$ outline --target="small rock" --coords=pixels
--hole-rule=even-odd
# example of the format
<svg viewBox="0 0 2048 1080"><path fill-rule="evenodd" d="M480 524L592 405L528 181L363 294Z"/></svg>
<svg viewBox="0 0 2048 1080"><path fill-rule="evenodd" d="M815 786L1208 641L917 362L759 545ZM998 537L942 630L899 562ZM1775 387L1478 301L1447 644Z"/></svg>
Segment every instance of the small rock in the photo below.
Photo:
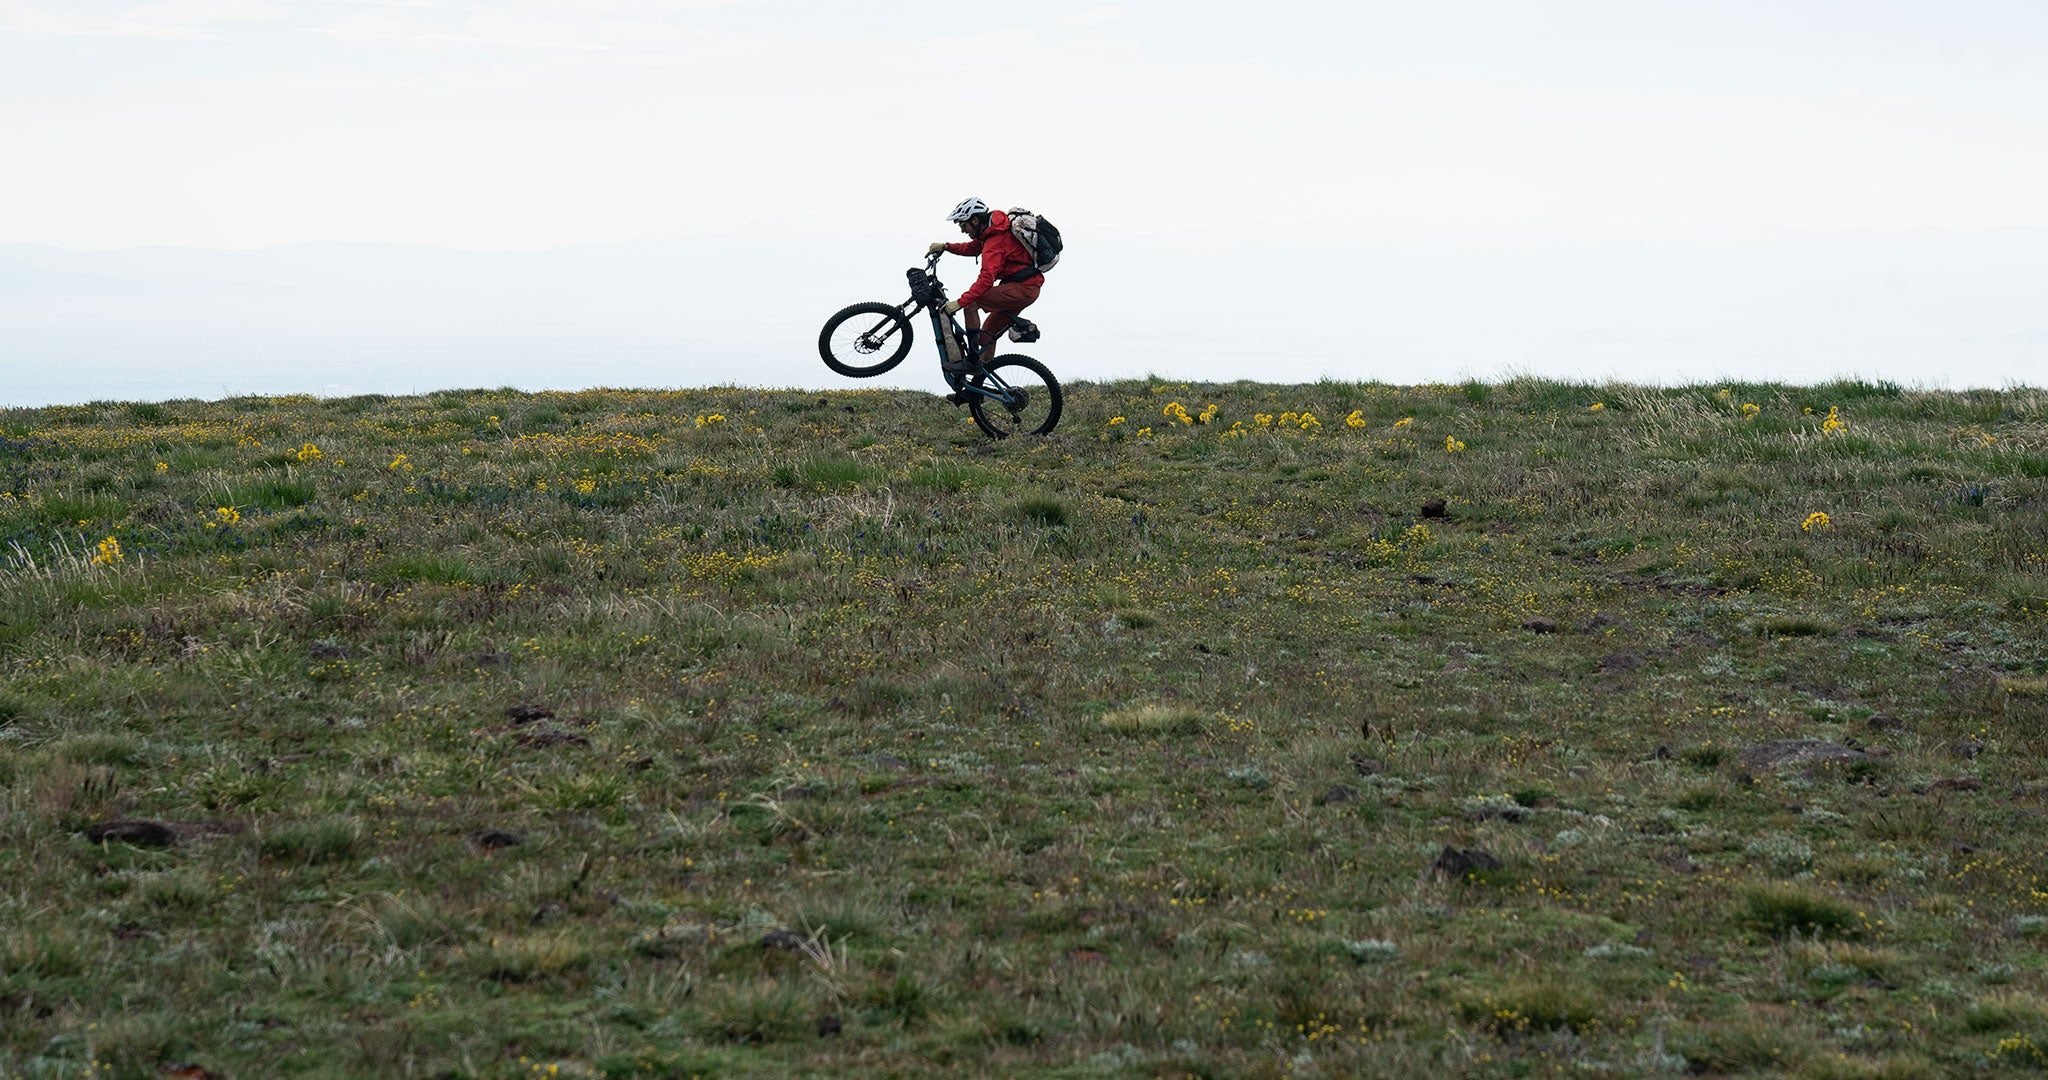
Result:
<svg viewBox="0 0 2048 1080"><path fill-rule="evenodd" d="M1342 784L1337 784L1330 787L1318 800L1318 805L1336 805L1358 801L1359 793L1355 788Z"/></svg>
<svg viewBox="0 0 2048 1080"><path fill-rule="evenodd" d="M1371 776L1383 773L1386 767L1383 761L1355 752L1349 756L1349 760L1355 771L1361 776Z"/></svg>
<svg viewBox="0 0 2048 1080"><path fill-rule="evenodd" d="M1789 764L1811 764L1860 760L1869 757L1865 753L1839 743L1816 739L1786 739L1766 742L1745 749L1738 757L1739 763L1751 769Z"/></svg>
<svg viewBox="0 0 2048 1080"><path fill-rule="evenodd" d="M1539 634L1549 634L1556 632L1556 622L1548 617L1531 617L1521 624L1521 628Z"/></svg>
<svg viewBox="0 0 2048 1080"><path fill-rule="evenodd" d="M909 767L908 763L895 755L884 752L874 755L873 761L878 767L901 770Z"/></svg>
<svg viewBox="0 0 2048 1080"><path fill-rule="evenodd" d="M1661 743L1654 751L1652 756L1654 760L1662 761L1671 759L1674 755L1670 746Z"/></svg>
<svg viewBox="0 0 2048 1080"><path fill-rule="evenodd" d="M1903 727L1902 723L1898 718L1885 713L1880 712L1872 714L1865 723L1870 729L1876 731L1893 730Z"/></svg>
<svg viewBox="0 0 2048 1080"><path fill-rule="evenodd" d="M1408 581L1415 584L1424 585L1433 585L1437 584L1439 580L1435 575L1417 573L1409 575Z"/></svg>
<svg viewBox="0 0 2048 1080"><path fill-rule="evenodd" d="M94 843L120 842L139 847L167 848L177 840L177 831L169 825L157 821L134 819L100 823L89 826L85 831L88 840Z"/></svg>
<svg viewBox="0 0 2048 1080"><path fill-rule="evenodd" d="M308 653L309 659L319 661L350 658L354 653L348 646L324 641L315 641L308 646Z"/></svg>
<svg viewBox="0 0 2048 1080"><path fill-rule="evenodd" d="M826 1015L819 1018L816 1023L816 1033L820 1038L840 1034L843 1029L841 1019L835 1015Z"/></svg>
<svg viewBox="0 0 2048 1080"><path fill-rule="evenodd" d="M1640 657L1627 653L1612 653L1601 658L1598 664L1600 670L1606 672L1627 672L1637 670L1645 665L1645 661Z"/></svg>
<svg viewBox="0 0 2048 1080"><path fill-rule="evenodd" d="M1448 518L1447 501L1442 498L1433 498L1424 502L1419 509L1422 518Z"/></svg>
<svg viewBox="0 0 2048 1080"><path fill-rule="evenodd" d="M566 905L558 899L548 898L540 903L530 921L531 925L538 927L563 914L568 910Z"/></svg>
<svg viewBox="0 0 2048 1080"><path fill-rule="evenodd" d="M1939 779L1925 786L1925 793L1932 794L1955 792L1976 792L1982 790L1982 781L1979 777L1963 776Z"/></svg>
<svg viewBox="0 0 2048 1080"><path fill-rule="evenodd" d="M488 851L500 850L521 845L526 842L524 837L514 833L492 828L479 828L470 830L464 834L467 841L477 848Z"/></svg>
<svg viewBox="0 0 2048 1080"><path fill-rule="evenodd" d="M1504 797L1482 798L1467 800L1464 817L1469 821L1478 822L1497 820L1517 824L1530 820L1532 810L1509 798Z"/></svg>
<svg viewBox="0 0 2048 1080"><path fill-rule="evenodd" d="M1440 876L1460 880L1475 871L1499 869L1504 865L1498 858L1478 848L1467 849L1445 846L1434 863L1434 871Z"/></svg>
<svg viewBox="0 0 2048 1080"><path fill-rule="evenodd" d="M506 709L506 715L514 724L525 724L555 718L555 713L548 706L533 704L521 704L512 706Z"/></svg>
<svg viewBox="0 0 2048 1080"><path fill-rule="evenodd" d="M765 933L759 943L763 949L795 950L801 947L807 940L804 936L786 929L774 929Z"/></svg>
<svg viewBox="0 0 2048 1080"><path fill-rule="evenodd" d="M1967 855L1976 853L1979 849L1975 846L1961 841L1950 841L1950 848L1961 854Z"/></svg>
<svg viewBox="0 0 2048 1080"><path fill-rule="evenodd" d="M470 658L473 666L483 667L503 665L509 661L509 654L502 652L479 652Z"/></svg>
<svg viewBox="0 0 2048 1080"><path fill-rule="evenodd" d="M587 747L591 745L590 739L582 734L549 728L539 730L520 732L514 736L514 741L519 745L537 748L548 748L560 746Z"/></svg>
<svg viewBox="0 0 2048 1080"><path fill-rule="evenodd" d="M1954 744L1953 748L1954 755L1967 759L1974 759L1981 754L1986 747L1985 743L1975 740L1964 740Z"/></svg>
<svg viewBox="0 0 2048 1080"><path fill-rule="evenodd" d="M634 772L642 772L652 768L655 763L655 759L650 756L636 759L627 765L628 770Z"/></svg>
<svg viewBox="0 0 2048 1080"><path fill-rule="evenodd" d="M1620 627L1627 625L1624 620L1605 613L1597 613L1586 624L1587 629L1594 631Z"/></svg>

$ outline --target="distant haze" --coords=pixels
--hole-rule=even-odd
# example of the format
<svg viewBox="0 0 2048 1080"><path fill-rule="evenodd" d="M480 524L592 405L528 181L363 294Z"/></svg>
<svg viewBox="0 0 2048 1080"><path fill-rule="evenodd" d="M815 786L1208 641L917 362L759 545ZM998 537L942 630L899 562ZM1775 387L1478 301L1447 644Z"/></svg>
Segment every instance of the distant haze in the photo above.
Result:
<svg viewBox="0 0 2048 1080"><path fill-rule="evenodd" d="M1052 272L1037 310L1047 336L1029 349L1069 379L1158 374L1183 379L1438 381L1527 374L1596 381L1819 380L1847 375L1962 388L2048 381L2048 235L2037 233L1903 235L1688 234L1586 231L1567 236L1410 232L1208 238L1078 233L1070 261ZM728 384L853 387L817 362L814 337L827 314L855 300L904 300L903 270L918 258L900 238L789 238L785 243L708 239L487 254L421 247L321 244L242 252L162 249L91 253L0 246L0 355L7 358L0 402L11 404L297 392L331 395L473 387L559 388ZM936 388L935 358L921 326L918 351L883 384ZM963 285L973 264L950 259L949 281Z"/></svg>
<svg viewBox="0 0 2048 1080"><path fill-rule="evenodd" d="M0 0L0 404L275 391L334 393L481 385L834 384L811 354L818 323L845 302L902 298L901 273L964 194L1041 209L1073 235L1073 252L1046 287L1040 355L1064 375L1426 380L1530 372L1585 379L1825 378L1843 374L1954 386L2041 383L2048 368L2048 269L2048 6L2029 0L1937 5L1911 0L1464 0L1454 4L1062 0L998 11L924 0L879 5L773 0ZM901 374L908 385L936 385L922 352Z"/></svg>

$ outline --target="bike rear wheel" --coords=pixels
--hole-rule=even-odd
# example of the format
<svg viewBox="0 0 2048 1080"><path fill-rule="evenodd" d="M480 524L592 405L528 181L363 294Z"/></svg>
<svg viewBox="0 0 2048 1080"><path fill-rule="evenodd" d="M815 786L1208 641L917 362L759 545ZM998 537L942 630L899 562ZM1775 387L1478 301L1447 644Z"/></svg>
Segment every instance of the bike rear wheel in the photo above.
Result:
<svg viewBox="0 0 2048 1080"><path fill-rule="evenodd" d="M885 303L869 302L846 307L829 318L819 335L819 350L824 363L837 374L854 378L872 377L885 373L900 363L910 351L913 338L911 321L899 308Z"/></svg>
<svg viewBox="0 0 2048 1080"><path fill-rule="evenodd" d="M968 381L970 413L981 430L991 438L1000 439L1019 434L1048 435L1058 423L1063 407L1063 394L1055 377L1043 364L1028 356L1012 354L996 357ZM975 390L984 389L1001 396L991 398Z"/></svg>

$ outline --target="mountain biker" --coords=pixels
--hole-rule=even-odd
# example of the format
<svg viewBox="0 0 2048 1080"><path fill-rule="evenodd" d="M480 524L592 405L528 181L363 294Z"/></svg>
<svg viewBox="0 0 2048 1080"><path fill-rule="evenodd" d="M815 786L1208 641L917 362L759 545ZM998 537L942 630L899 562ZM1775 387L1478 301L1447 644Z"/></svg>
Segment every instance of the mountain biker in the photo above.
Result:
<svg viewBox="0 0 2048 1080"><path fill-rule="evenodd" d="M1038 299L1044 276L1036 267L1034 256L1012 235L1008 216L987 206L981 199L971 197L960 202L948 216L970 239L960 243L934 242L928 247L928 255L943 252L980 258L980 271L976 281L957 298L944 306L946 315L964 310L971 351L956 368L949 363L949 370L970 371L978 369L980 356L991 351L1005 328L1012 328L1011 339L1022 342L1037 340L1037 325L1020 317L1020 312ZM986 324L982 321L981 312L989 314Z"/></svg>

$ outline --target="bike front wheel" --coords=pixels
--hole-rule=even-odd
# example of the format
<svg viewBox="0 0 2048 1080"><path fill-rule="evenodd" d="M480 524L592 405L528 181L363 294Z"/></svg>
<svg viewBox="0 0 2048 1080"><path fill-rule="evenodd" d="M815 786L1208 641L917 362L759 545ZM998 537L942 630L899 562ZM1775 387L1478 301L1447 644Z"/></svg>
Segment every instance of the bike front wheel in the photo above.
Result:
<svg viewBox="0 0 2048 1080"><path fill-rule="evenodd" d="M991 438L1000 439L1017 434L1046 435L1058 424L1063 407L1063 395L1056 378L1043 364L1027 356L1013 354L996 357L968 381L970 414L981 430Z"/></svg>
<svg viewBox="0 0 2048 1080"><path fill-rule="evenodd" d="M899 308L885 303L871 302L848 306L832 316L823 327L819 337L819 350L824 363L835 372L846 377L861 378L877 376L897 366L909 352L913 338L911 321Z"/></svg>

